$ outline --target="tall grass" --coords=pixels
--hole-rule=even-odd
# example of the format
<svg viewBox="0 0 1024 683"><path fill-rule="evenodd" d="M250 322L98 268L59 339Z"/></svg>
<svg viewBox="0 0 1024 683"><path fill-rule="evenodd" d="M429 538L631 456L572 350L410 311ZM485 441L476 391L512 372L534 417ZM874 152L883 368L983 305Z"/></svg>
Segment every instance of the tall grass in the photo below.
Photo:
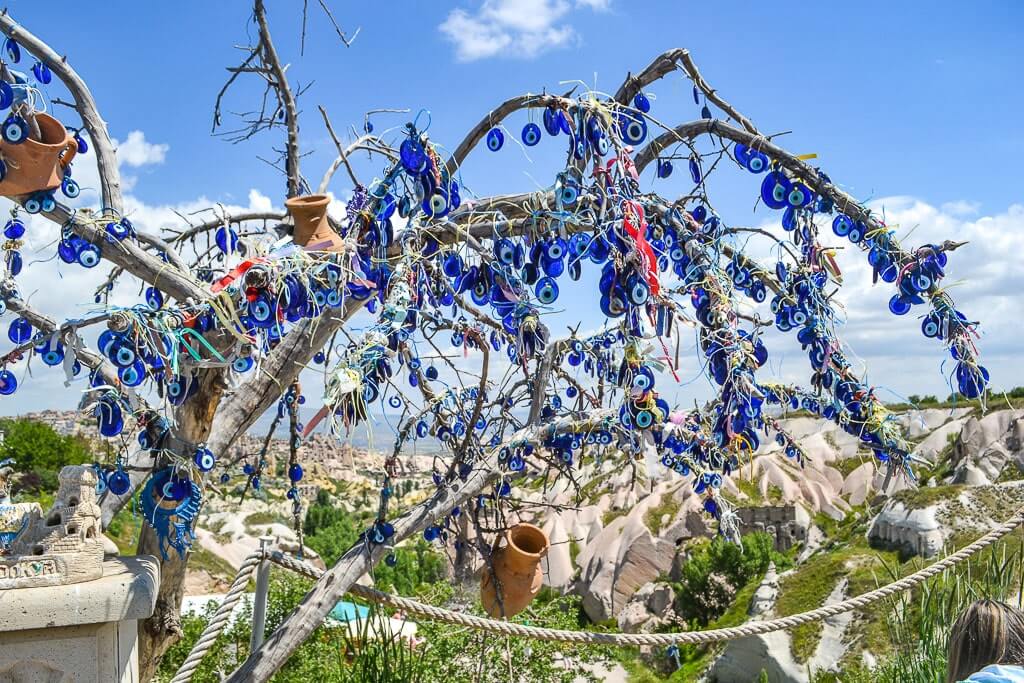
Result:
<svg viewBox="0 0 1024 683"><path fill-rule="evenodd" d="M985 598L1004 601L1021 608L1021 593L1024 586L1024 539L1015 543L1002 543L984 551L974 558L937 576L915 589L888 600L887 627L894 651L871 668L858 664L848 667L841 674L821 673L813 677L815 683L838 681L844 683L941 683L945 682L947 659L947 643L951 626L962 611L973 601ZM891 581L898 579L898 566L887 566Z"/></svg>

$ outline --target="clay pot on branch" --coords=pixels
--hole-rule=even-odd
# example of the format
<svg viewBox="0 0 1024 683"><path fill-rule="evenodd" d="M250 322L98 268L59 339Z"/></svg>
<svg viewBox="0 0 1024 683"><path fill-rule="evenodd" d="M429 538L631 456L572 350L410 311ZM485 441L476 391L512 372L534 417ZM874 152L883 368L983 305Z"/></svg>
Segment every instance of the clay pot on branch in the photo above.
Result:
<svg viewBox="0 0 1024 683"><path fill-rule="evenodd" d="M293 242L312 251L323 251L334 252L341 251L343 247L343 241L330 225L327 213L327 207L330 201L328 196L320 194L315 194L289 198L285 201L285 205L294 222Z"/></svg>
<svg viewBox="0 0 1024 683"><path fill-rule="evenodd" d="M46 114L38 113L34 115L40 131L40 140L27 137L19 143L11 143L0 136L0 155L6 165L6 176L0 183L0 195L11 197L54 189L62 184L65 169L71 162L79 149L73 137L58 120Z"/></svg>
<svg viewBox="0 0 1024 683"><path fill-rule="evenodd" d="M510 617L524 610L540 591L543 581L541 562L548 552L550 545L547 535L538 527L531 524L521 523L513 526L504 535L505 545L497 548L492 552L493 576L491 571L485 568L481 581L481 600L485 611L493 618ZM496 588L494 580L495 576L499 584ZM499 588L501 600L497 600Z"/></svg>

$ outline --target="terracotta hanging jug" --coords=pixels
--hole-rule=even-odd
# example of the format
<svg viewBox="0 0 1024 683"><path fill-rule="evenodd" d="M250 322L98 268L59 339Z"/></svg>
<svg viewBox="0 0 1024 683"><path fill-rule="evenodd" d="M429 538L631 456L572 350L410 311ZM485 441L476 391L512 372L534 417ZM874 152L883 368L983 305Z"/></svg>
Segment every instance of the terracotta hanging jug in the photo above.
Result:
<svg viewBox="0 0 1024 683"><path fill-rule="evenodd" d="M316 194L289 198L285 201L285 205L294 222L293 242L312 251L321 251L336 252L343 250L343 243L341 238L331 227L328 220L327 209L330 199L326 195Z"/></svg>
<svg viewBox="0 0 1024 683"><path fill-rule="evenodd" d="M74 138L57 119L42 113L36 113L35 119L39 127L41 140L35 140L30 137L17 144L9 143L0 136L0 153L7 167L7 175L0 184L0 196L17 196L59 187L64 177L64 170L76 155L78 148Z"/></svg>
<svg viewBox="0 0 1024 683"><path fill-rule="evenodd" d="M524 610L539 592L543 582L543 570L540 563L549 550L549 538L540 528L532 524L520 523L510 528L504 536L505 545L494 550L491 557L495 574L500 586L500 603L491 570L485 566L481 581L481 600L485 611L493 618L510 617Z"/></svg>

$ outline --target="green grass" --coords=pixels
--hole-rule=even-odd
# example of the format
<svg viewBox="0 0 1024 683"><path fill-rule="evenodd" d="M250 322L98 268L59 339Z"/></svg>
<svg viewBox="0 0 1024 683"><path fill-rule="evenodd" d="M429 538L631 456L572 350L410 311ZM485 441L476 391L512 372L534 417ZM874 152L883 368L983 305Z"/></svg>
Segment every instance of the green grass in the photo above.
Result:
<svg viewBox="0 0 1024 683"><path fill-rule="evenodd" d="M268 511L258 511L247 516L244 522L247 527L272 524L277 523L288 525L291 521L276 513Z"/></svg>
<svg viewBox="0 0 1024 683"><path fill-rule="evenodd" d="M937 503L956 498L966 487L960 484L952 484L932 487L925 486L912 489L905 489L896 493L891 499L901 503L910 510L927 508Z"/></svg>
<svg viewBox="0 0 1024 683"><path fill-rule="evenodd" d="M198 571L204 570L216 578L231 579L238 573L227 561L215 555L211 552L203 548L196 542L189 553L188 565L190 570Z"/></svg>
<svg viewBox="0 0 1024 683"><path fill-rule="evenodd" d="M626 510L620 509L610 509L602 514L602 523L603 527L607 527L616 519L626 514Z"/></svg>
<svg viewBox="0 0 1024 683"><path fill-rule="evenodd" d="M670 523L680 508L681 504L672 493L665 493L661 497L657 505L653 506L647 510L644 516L644 522L653 535L657 535L661 530L663 517L668 514Z"/></svg>

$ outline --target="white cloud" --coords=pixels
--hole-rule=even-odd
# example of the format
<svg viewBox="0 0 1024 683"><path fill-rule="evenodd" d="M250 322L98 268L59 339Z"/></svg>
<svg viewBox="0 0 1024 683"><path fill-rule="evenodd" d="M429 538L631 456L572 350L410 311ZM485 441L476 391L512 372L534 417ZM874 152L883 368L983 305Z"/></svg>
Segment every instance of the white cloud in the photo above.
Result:
<svg viewBox="0 0 1024 683"><path fill-rule="evenodd" d="M145 139L145 135L142 131L136 130L129 133L127 138L123 143L113 138L112 141L120 164L137 167L154 164L162 164L165 160L169 145L160 143L150 143Z"/></svg>
<svg viewBox="0 0 1024 683"><path fill-rule="evenodd" d="M977 202L962 200L955 201L943 203L939 208L944 212L956 216L968 216L977 214L981 205Z"/></svg>
<svg viewBox="0 0 1024 683"><path fill-rule="evenodd" d="M573 10L585 7L594 10L607 10L611 0L576 0L573 4L567 0L485 0L475 13L461 8L453 9L438 29L456 47L456 59L465 62L502 55L525 59L532 58L545 51L564 46L578 39L578 35L570 24L560 22Z"/></svg>

